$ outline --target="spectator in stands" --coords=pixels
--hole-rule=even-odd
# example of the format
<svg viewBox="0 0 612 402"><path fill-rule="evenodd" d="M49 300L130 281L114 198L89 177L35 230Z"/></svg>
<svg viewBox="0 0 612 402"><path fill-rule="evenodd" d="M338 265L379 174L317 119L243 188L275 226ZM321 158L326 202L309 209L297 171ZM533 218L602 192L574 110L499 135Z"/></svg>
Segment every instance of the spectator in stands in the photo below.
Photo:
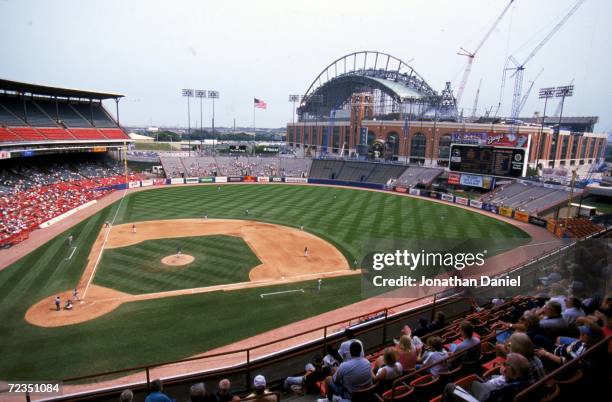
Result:
<svg viewBox="0 0 612 402"><path fill-rule="evenodd" d="M339 366L342 359L338 352L338 350L331 344L327 344L326 354L323 358L324 365L334 370Z"/></svg>
<svg viewBox="0 0 612 402"><path fill-rule="evenodd" d="M397 360L402 366L404 371L412 370L415 368L418 354L418 352L412 341L411 337L408 335L402 335L394 349L396 356Z"/></svg>
<svg viewBox="0 0 612 402"><path fill-rule="evenodd" d="M366 388L372 385L372 374L370 362L363 357L363 352L361 343L357 340L353 340L350 345L349 350L351 358L342 363L332 377L328 377L326 381L327 389L327 399L332 402L334 395L344 399L351 399L353 391ZM318 401L326 401L324 399Z"/></svg>
<svg viewBox="0 0 612 402"><path fill-rule="evenodd" d="M554 341L559 336L567 335L569 328L567 323L561 314L562 312L562 305L557 301L549 300L539 314L544 317L540 319L539 326L542 329L543 333L549 340Z"/></svg>
<svg viewBox="0 0 612 402"><path fill-rule="evenodd" d="M467 352L462 356L461 361L474 361L478 359L481 354L481 350L480 346L475 346L480 344L480 339L474 336L474 327L472 323L468 321L463 321L460 325L461 341L458 345L452 344L451 347L451 353L458 353L462 351L467 350Z"/></svg>
<svg viewBox="0 0 612 402"><path fill-rule="evenodd" d="M563 311L566 307L566 294L565 290L561 284L559 283L555 283L550 286L550 294L551 296L550 301L554 301L559 303Z"/></svg>
<svg viewBox="0 0 612 402"><path fill-rule="evenodd" d="M497 376L486 382L474 381L471 385L470 394L479 401L484 402L512 402L515 396L529 385L528 379L529 371L529 363L525 357L516 353L510 353L507 358L502 369L502 376ZM457 396L456 384L447 384L444 390L442 401L465 401L465 399Z"/></svg>
<svg viewBox="0 0 612 402"><path fill-rule="evenodd" d="M544 377L545 373L543 365L539 357L535 355L532 341L527 334L520 332L516 332L510 336L508 343L508 351L511 353L517 353L528 359L530 365L529 374L529 382L533 383Z"/></svg>
<svg viewBox="0 0 612 402"><path fill-rule="evenodd" d="M217 402L217 399L215 395L209 393L206 389L204 383L195 383L190 388L190 402Z"/></svg>
<svg viewBox="0 0 612 402"><path fill-rule="evenodd" d="M331 375L331 368L328 366L324 366L323 360L320 355L316 355L311 363L306 364L305 369L305 374L302 376L287 377L284 382L284 389L287 391L291 389L292 390L299 393L304 392L304 393L308 392L306 385L307 379L311 386L311 388L316 388L316 389L313 393L318 393L318 389L316 386L316 381L321 381Z"/></svg>
<svg viewBox="0 0 612 402"><path fill-rule="evenodd" d="M575 325L577 317L585 316L580 299L574 296L571 296L566 301L566 307L563 311L562 316L565 320L569 326Z"/></svg>
<svg viewBox="0 0 612 402"><path fill-rule="evenodd" d="M443 328L446 326L445 315L442 311L437 311L435 314L434 319L428 327L428 332L433 332Z"/></svg>
<svg viewBox="0 0 612 402"><path fill-rule="evenodd" d="M240 397L236 396L231 393L231 382L227 379L223 379L219 381L216 397L218 402L236 402L240 400Z"/></svg>
<svg viewBox="0 0 612 402"><path fill-rule="evenodd" d="M173 402L173 400L163 393L163 385L161 379L156 379L151 382L150 389L151 387L151 393L145 398L145 402Z"/></svg>
<svg viewBox="0 0 612 402"><path fill-rule="evenodd" d="M537 351L538 356L559 365L565 364L565 363L582 355L585 351L603 338L603 331L596 323L587 321L578 328L580 333L579 339L568 345L561 345L556 347L552 353L543 349ZM592 364L592 362L586 364L588 365Z"/></svg>
<svg viewBox="0 0 612 402"><path fill-rule="evenodd" d="M125 389L120 395L120 402L132 402L134 397L133 392L129 389Z"/></svg>
<svg viewBox="0 0 612 402"><path fill-rule="evenodd" d="M422 362L422 366L427 366L434 365L427 371L435 377L438 377L440 371L448 371L448 364L445 359L449 356L448 352L443 348L442 339L438 336L433 336L427 339L427 348L422 348L422 353L417 360L418 361Z"/></svg>
<svg viewBox="0 0 612 402"><path fill-rule="evenodd" d="M256 375L253 381L254 392L247 396L247 398L254 398L255 401L260 402L277 402L277 398L267 390L266 386L267 386L265 377L262 375Z"/></svg>
<svg viewBox="0 0 612 402"><path fill-rule="evenodd" d="M396 361L396 351L392 348L386 348L384 351L383 360L384 364L379 368L375 368L373 378L374 382L378 382L380 385L380 390L384 392L391 387L392 381L402 375L404 370L400 362Z"/></svg>
<svg viewBox="0 0 612 402"><path fill-rule="evenodd" d="M354 341L358 342L361 346L361 356L359 357L364 357L363 343L359 339L355 339L355 335L354 331L350 328L346 328L344 334L347 340L342 343L339 348L338 352L343 361L351 360L352 356L350 353L350 346Z"/></svg>

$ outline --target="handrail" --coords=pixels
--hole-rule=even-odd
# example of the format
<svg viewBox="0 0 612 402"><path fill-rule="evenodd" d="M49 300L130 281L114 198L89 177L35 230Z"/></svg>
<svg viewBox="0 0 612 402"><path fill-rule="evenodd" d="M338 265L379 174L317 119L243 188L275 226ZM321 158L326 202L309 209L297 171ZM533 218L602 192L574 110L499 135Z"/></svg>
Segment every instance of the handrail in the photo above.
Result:
<svg viewBox="0 0 612 402"><path fill-rule="evenodd" d="M573 359L569 362L564 364L525 389L516 395L514 399L515 402L520 402L529 394L543 385L552 380L559 374L576 366L584 359L594 354L601 348L608 344L612 339L612 335L609 335L589 348L582 354L576 358Z"/></svg>

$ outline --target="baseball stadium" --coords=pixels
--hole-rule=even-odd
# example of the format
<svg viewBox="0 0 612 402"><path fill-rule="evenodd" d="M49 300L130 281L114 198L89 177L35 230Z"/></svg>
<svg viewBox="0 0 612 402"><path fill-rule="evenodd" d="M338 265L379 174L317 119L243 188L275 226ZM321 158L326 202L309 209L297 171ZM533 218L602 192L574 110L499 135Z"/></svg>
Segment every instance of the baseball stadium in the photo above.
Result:
<svg viewBox="0 0 612 402"><path fill-rule="evenodd" d="M595 132L596 116L521 117L514 108L511 117L463 116L451 85L436 89L406 61L381 51L358 51L337 58L313 76L295 78L308 90L290 98L296 110L280 142L216 141L213 148L185 139L162 151L142 143L119 120L122 94L0 79L0 401L143 401L161 390L173 400L318 401L442 401L446 400L571 401L592 392L601 401L609 391L611 347L610 245L612 183L605 162L607 135ZM399 282L401 251L453 255L481 252L482 264L464 269L443 264L410 270ZM336 375L362 362L367 368L368 383L337 393ZM490 393L505 392L504 399L450 399L449 395L501 380ZM424 286L406 286L421 273Z"/></svg>

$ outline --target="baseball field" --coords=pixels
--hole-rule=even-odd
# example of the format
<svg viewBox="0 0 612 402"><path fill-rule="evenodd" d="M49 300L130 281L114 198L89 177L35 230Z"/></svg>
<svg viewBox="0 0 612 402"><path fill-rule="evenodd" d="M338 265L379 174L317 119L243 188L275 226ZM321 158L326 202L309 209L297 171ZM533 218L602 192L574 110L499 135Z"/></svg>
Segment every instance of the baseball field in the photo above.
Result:
<svg viewBox="0 0 612 402"><path fill-rule="evenodd" d="M468 210L424 200L378 192L328 187L260 184L256 185L195 186L163 188L132 193L42 245L22 259L0 271L0 379L56 379L186 357L358 301L361 295L359 275L354 275L354 261L359 261L362 245L370 239L417 238L485 238L529 240L529 235L514 226ZM53 298L60 294L63 301L76 286L87 301L83 306L77 302L73 311L54 311ZM304 293L288 293L262 298L261 294L301 289ZM326 277L321 292L316 291L317 277ZM110 228L104 227L107 221L114 222ZM72 245L66 241L72 235Z"/></svg>

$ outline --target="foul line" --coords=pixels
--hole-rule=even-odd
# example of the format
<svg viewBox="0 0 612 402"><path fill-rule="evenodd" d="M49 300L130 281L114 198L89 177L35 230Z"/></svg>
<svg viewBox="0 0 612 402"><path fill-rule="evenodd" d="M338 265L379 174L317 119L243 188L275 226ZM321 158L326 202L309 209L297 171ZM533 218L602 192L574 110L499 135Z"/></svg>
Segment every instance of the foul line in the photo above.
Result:
<svg viewBox="0 0 612 402"><path fill-rule="evenodd" d="M260 298L262 298L262 299L266 296L284 294L288 293L299 292L304 293L304 289L296 289L292 290L283 291L268 293L260 294Z"/></svg>
<svg viewBox="0 0 612 402"><path fill-rule="evenodd" d="M89 287L92 281L100 261L106 244L115 221L118 213L125 198L129 189L126 187L125 191L121 199L117 209L111 222L109 227L107 228L107 232L104 239L100 252L95 263L91 274L89 278L86 286L83 292L82 300L84 300Z"/></svg>
<svg viewBox="0 0 612 402"><path fill-rule="evenodd" d="M78 247L72 247L72 251L69 256L70 257L66 258L66 260L70 260L72 257L77 248Z"/></svg>

